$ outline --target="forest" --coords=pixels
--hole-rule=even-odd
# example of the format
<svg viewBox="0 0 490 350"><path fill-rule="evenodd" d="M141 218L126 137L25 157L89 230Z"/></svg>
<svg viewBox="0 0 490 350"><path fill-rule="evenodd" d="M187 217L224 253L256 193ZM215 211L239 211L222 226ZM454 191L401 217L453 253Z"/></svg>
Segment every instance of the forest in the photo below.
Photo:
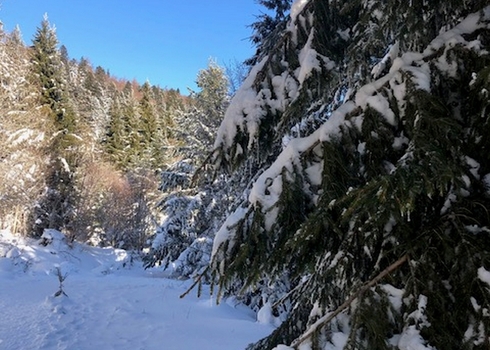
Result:
<svg viewBox="0 0 490 350"><path fill-rule="evenodd" d="M24 44L19 27L11 33L1 32L2 77L1 88L3 116L1 120L1 155L0 172L3 180L1 185L2 203L0 207L1 225L25 236L40 237L46 228L62 231L71 240L87 242L97 246L110 245L141 252L148 245L148 240L155 231L161 196L168 189L163 189L162 176L170 172L182 182L202 160L209 147L229 97L227 78L224 69L211 60L208 67L197 73L197 81L200 91L184 95L177 90L119 79L100 66L94 68L88 59L70 59L67 48L58 42L54 27L46 15L37 30L31 46Z"/></svg>
<svg viewBox="0 0 490 350"><path fill-rule="evenodd" d="M96 247L114 247L126 251L148 269L160 269L170 278L194 281L184 296L206 289L220 302L232 298L275 326L271 334L249 345L247 350L328 349L473 350L490 348L490 10L487 0L258 0L266 9L251 26L255 54L232 72L210 60L207 68L196 73L197 90L185 95L176 90L116 78L102 67L93 67L88 59L72 60L46 16L28 46L18 30L0 35L0 227L20 236L41 239L48 229L61 232L69 244L81 243Z"/></svg>

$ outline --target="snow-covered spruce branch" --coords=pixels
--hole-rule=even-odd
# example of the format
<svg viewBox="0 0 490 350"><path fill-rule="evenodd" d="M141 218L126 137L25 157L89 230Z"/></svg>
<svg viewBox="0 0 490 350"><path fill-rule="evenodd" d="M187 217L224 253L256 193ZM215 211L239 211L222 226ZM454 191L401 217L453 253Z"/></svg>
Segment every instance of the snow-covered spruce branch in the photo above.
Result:
<svg viewBox="0 0 490 350"><path fill-rule="evenodd" d="M210 152L199 167L194 173L191 179L190 186L191 188L195 186L197 182L199 177L203 174L203 170L204 170L206 166L210 164L210 161L214 153L215 152Z"/></svg>
<svg viewBox="0 0 490 350"><path fill-rule="evenodd" d="M409 256L410 255L406 254L389 266L374 278L363 285L358 291L353 294L342 304L334 311L324 316L315 322L303 335L293 342L292 346L295 348L308 339L313 335L318 328L327 324L330 322L344 310L348 308L350 304L369 289L374 286L385 277L398 268L403 264L409 260Z"/></svg>
<svg viewBox="0 0 490 350"><path fill-rule="evenodd" d="M178 297L181 299L188 295L201 281L202 277L208 272L209 268L209 266L207 266L203 272L197 276L197 277L192 285L182 294Z"/></svg>
<svg viewBox="0 0 490 350"><path fill-rule="evenodd" d="M272 309L274 309L285 302L287 300L294 294L299 290L304 288L305 285L311 280L311 276L309 276L303 281L295 287L288 292L288 293L283 296L273 304L271 305Z"/></svg>

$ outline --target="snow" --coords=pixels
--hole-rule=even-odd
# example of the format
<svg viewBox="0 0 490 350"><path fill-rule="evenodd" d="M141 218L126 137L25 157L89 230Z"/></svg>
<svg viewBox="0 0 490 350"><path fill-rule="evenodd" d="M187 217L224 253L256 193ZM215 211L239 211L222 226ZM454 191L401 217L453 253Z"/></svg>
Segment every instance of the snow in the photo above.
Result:
<svg viewBox="0 0 490 350"><path fill-rule="evenodd" d="M229 105L225 114L224 119L218 130L217 136L215 142L214 148L217 149L223 146L228 146L232 145L237 129L244 131L244 121L250 136L250 144L255 140L255 136L258 130L258 121L266 114L262 108L263 101L263 97L258 95L254 87L254 83L257 76L268 60L267 55L259 63L255 65Z"/></svg>
<svg viewBox="0 0 490 350"><path fill-rule="evenodd" d="M402 299L404 295L405 291L406 290L400 289L399 289L389 284L384 284L380 286L387 294L390 301L393 307L397 312L401 312L402 305L403 303Z"/></svg>
<svg viewBox="0 0 490 350"><path fill-rule="evenodd" d="M486 26L485 21L490 19L490 5L483 9L483 19L480 13L474 13L468 16L460 23L452 29L443 33L433 40L429 46L424 52L424 56L429 56L433 53L437 52L442 46L449 44L453 46L460 43L463 44L467 42L462 35L474 32L478 29Z"/></svg>
<svg viewBox="0 0 490 350"><path fill-rule="evenodd" d="M371 96L366 99L366 103L371 107L381 114L390 125L396 126L397 124L394 112L390 108L388 100L384 97L383 96L378 94L378 95Z"/></svg>
<svg viewBox="0 0 490 350"><path fill-rule="evenodd" d="M346 115L352 112L356 107L356 106L352 101L348 101L335 110L330 117L313 135L317 135L320 141L330 141L332 137L340 134L340 127L345 124L345 119ZM363 121L359 121L359 125L361 125Z"/></svg>
<svg viewBox="0 0 490 350"><path fill-rule="evenodd" d="M404 145L408 145L409 143L409 139L402 134L403 135L399 137L395 137L393 141L393 145L392 146L394 150L401 150Z"/></svg>
<svg viewBox="0 0 490 350"><path fill-rule="evenodd" d="M409 315L409 318L413 318L417 323L420 327L430 327L431 325L427 318L425 314L425 310L427 306L428 300L428 298L424 295L420 294L419 297L417 310L413 312Z"/></svg>
<svg viewBox="0 0 490 350"><path fill-rule="evenodd" d="M320 162L316 163L315 163L305 169L305 173L307 174L309 180L312 185L317 186L321 185L322 181L323 161Z"/></svg>
<svg viewBox="0 0 490 350"><path fill-rule="evenodd" d="M392 64L389 73L369 84L367 84L360 88L355 97L355 104L365 109L368 104L383 115L389 123L393 122L392 112L382 98L377 93L388 81L395 95L400 104L404 99L406 92L406 85L400 83L400 71L406 71L410 73L413 81L418 89L424 90L430 92L431 78L430 66L424 62L424 58L428 57L436 52L444 46L448 47L452 47L457 44L467 44L462 35L473 32L478 29L486 26L485 22L480 20L480 14L476 13L469 16L458 25L452 29L445 32L435 38L423 53L411 52L405 52L400 58L397 42L393 45L385 56L378 64L374 66L371 73L375 79L380 75L386 67L387 63L391 60ZM439 68L450 74L453 67L445 60L439 60ZM484 20L490 19L490 6L484 9ZM480 47L477 43L472 43L471 49L478 51ZM403 113L404 106L400 106Z"/></svg>
<svg viewBox="0 0 490 350"><path fill-rule="evenodd" d="M248 143L247 147L250 151L256 145L262 120L270 113L282 113L289 104L298 98L300 90L304 88L303 84L314 71L323 69L332 70L336 67L335 62L317 52L313 47L313 42L315 31L311 28L307 41L298 52L298 66L293 68L285 60L279 63L285 68L280 75L270 76L270 80L264 77L271 72L270 64L274 57L265 56L251 70L249 74L233 98L226 112L217 134L213 149L217 151L229 152L234 145L237 133L245 133L248 137ZM292 4L291 13L291 19L288 25L288 30L291 34L294 42L299 24L295 20L308 2L308 0L297 0ZM244 150L240 144L237 154L242 154ZM304 17L300 16L301 22L307 21Z"/></svg>
<svg viewBox="0 0 490 350"><path fill-rule="evenodd" d="M418 67L404 67L404 69L408 71L413 75L412 79L416 85L420 90L424 90L428 92L432 91L430 87L431 83L430 73L430 69L429 64L425 63Z"/></svg>
<svg viewBox="0 0 490 350"><path fill-rule="evenodd" d="M470 173L474 176L475 179L480 179L479 171L480 169L480 164L474 159L470 157L466 156L465 159L466 162L470 169Z"/></svg>
<svg viewBox="0 0 490 350"><path fill-rule="evenodd" d="M291 6L290 16L292 21L296 20L296 19L299 14L303 9L305 5L310 1L308 0L295 0Z"/></svg>
<svg viewBox="0 0 490 350"><path fill-rule="evenodd" d="M490 271L487 271L484 267L480 267L478 270L478 277L482 282L486 283L490 288Z"/></svg>
<svg viewBox="0 0 490 350"><path fill-rule="evenodd" d="M331 339L331 344L326 344L326 350L340 350L344 349L349 337L348 335L342 332L333 332Z"/></svg>
<svg viewBox="0 0 490 350"><path fill-rule="evenodd" d="M228 216L225 222L221 227L219 231L216 233L213 244L212 256L214 256L224 243L229 240L234 240L230 232L230 228L234 226L242 219L243 219L248 211L248 208L242 206L238 208L234 212Z"/></svg>
<svg viewBox="0 0 490 350"><path fill-rule="evenodd" d="M15 146L20 144L28 140L33 139L34 130L30 129L21 129L9 135L8 139L7 141L13 145L11 146Z"/></svg>
<svg viewBox="0 0 490 350"><path fill-rule="evenodd" d="M409 326L403 333L399 338L397 345L399 350L432 350L434 349L431 345L426 345L421 335L419 330L417 330L415 326Z"/></svg>
<svg viewBox="0 0 490 350"><path fill-rule="evenodd" d="M319 59L320 57L328 70L332 70L335 66L335 63L326 57L318 54L316 50L312 48L312 44L315 32L314 29L311 29L308 39L305 45L301 50L298 57L299 59L300 65L295 73L296 77L300 83L301 86L306 78L310 75L313 70L320 70L321 65Z"/></svg>
<svg viewBox="0 0 490 350"><path fill-rule="evenodd" d="M399 53L399 43L398 41L393 45L391 46L388 52L379 63L374 66L371 72L371 73L374 78L378 78L386 67L386 66L390 61L392 62L398 57Z"/></svg>
<svg viewBox="0 0 490 350"><path fill-rule="evenodd" d="M273 314L273 310L272 306L270 302L266 302L260 309L257 314L257 322L264 325L273 325L277 327L282 323L282 322L279 317L274 316Z"/></svg>
<svg viewBox="0 0 490 350"><path fill-rule="evenodd" d="M446 214L449 209L451 208L452 204L452 203L456 202L457 198L457 196L452 192L450 192L447 196L447 197L443 206L440 211L441 216L442 215Z"/></svg>
<svg viewBox="0 0 490 350"><path fill-rule="evenodd" d="M486 191L489 195L490 193L490 173L488 174L486 174L483 178L483 183L485 186L487 191Z"/></svg>
<svg viewBox="0 0 490 350"><path fill-rule="evenodd" d="M299 54L300 68L299 66L298 71L297 77L301 85L309 74L310 76L312 69L319 69L320 63L317 58L317 54L315 50L311 46L312 41L314 36L314 29L312 29L307 42Z"/></svg>
<svg viewBox="0 0 490 350"><path fill-rule="evenodd" d="M132 262L129 254L123 250L95 248L74 243L72 248L64 240L63 235L56 231L48 231L42 240L36 241L16 237L6 231L0 231L0 348L8 350L34 349L155 349L178 350L183 349L216 350L243 349L249 344L269 334L274 327L256 322L255 313L243 306L225 302L218 304L209 294L209 289L204 285L202 298L198 298L193 291L184 298L179 298L191 285L193 281L179 281L162 278L157 270L143 270L138 262ZM63 290L67 296L53 296L60 289L56 270L67 276L63 284ZM49 244L44 247L40 242Z"/></svg>
<svg viewBox="0 0 490 350"><path fill-rule="evenodd" d="M288 138L283 136L284 149L270 166L260 176L253 185L246 203L236 211L219 231L214 241L213 256L226 240L230 240L230 247L233 246L234 225L259 205L266 216L266 223L274 222L277 214L276 206L282 191L283 173L294 175L296 168L301 168L315 184L321 179L320 162L316 169L311 165L305 170L301 161L305 152L312 149L316 144L334 139L339 135L342 127L354 127L361 128L363 121L363 112L356 112L357 118L348 115L359 109L364 110L369 107L380 113L390 125L399 125L389 104L394 96L403 119L408 87L413 86L417 89L431 93L431 68L440 69L451 75L452 65L443 56L435 67L428 63L430 56L442 49L447 49L459 44L467 44L463 35L489 25L480 19L480 14L475 14L462 21L459 25L435 38L423 53L415 52L406 52L400 55L398 43L394 44L385 56L371 72L376 80L361 87L350 101L348 92L343 104L331 113L328 119L317 130L307 137ZM300 51L298 57L299 65L293 73L300 85L286 88L290 72L285 71L280 75L270 77L272 82L270 89L255 90L253 82L267 84L267 78L259 79L258 73L264 66L265 59L253 69L243 88L244 99L239 96L235 97L222 125L215 148L232 146L237 127L243 129L245 123L252 143L257 133L258 123L268 106L279 110L283 109L298 96L298 90L314 69L320 69L322 62L329 69L333 68L327 59L318 54L313 47L314 30L311 30L307 41ZM400 334L394 336L391 341L401 349L410 350L422 350L433 349L422 339L419 328L431 327L424 313L428 298L422 295L419 299L418 310L409 316L418 323L407 328ZM294 23L303 9L308 1L297 0L292 5L291 20L287 28L292 33L293 43L298 23ZM386 284L385 290L396 311L401 309L403 291ZM478 180L480 165L468 156L465 160L472 175ZM457 198L457 194L450 191L441 210L441 215L446 213ZM409 142L408 138L402 134L393 140L393 148L400 150ZM490 285L490 273L481 267L479 271L479 278ZM260 316L262 321L269 321L269 311L264 307ZM482 178L490 194L490 173ZM472 50L478 51L482 48L476 41L470 44ZM339 252L331 263L335 265L342 257L343 252ZM363 154L365 150L365 144L358 144L358 153ZM413 155L408 151L399 163L403 165L404 161ZM484 10L486 20L490 19L490 6ZM271 89L274 90L277 100L271 102ZM395 222L388 222L386 228L389 233ZM275 349L289 349L285 346L279 346ZM332 349L341 348L334 344ZM339 333L339 340L345 334ZM390 61L391 66L385 74ZM227 142L221 142L227 136ZM318 176L312 175L318 170ZM471 178L465 177L468 183ZM250 122L255 126L250 128Z"/></svg>
<svg viewBox="0 0 490 350"><path fill-rule="evenodd" d="M464 335L465 342L466 341L468 341L473 340L473 344L478 346L479 345L483 344L485 341L485 331L484 326L482 322L480 322L478 326L478 330L477 334L475 334L474 329L474 325L471 324L466 331Z"/></svg>
<svg viewBox="0 0 490 350"><path fill-rule="evenodd" d="M68 163L65 158L61 157L63 158L60 158L61 163L63 167L63 170L68 173L70 173L71 172Z"/></svg>
<svg viewBox="0 0 490 350"><path fill-rule="evenodd" d="M279 345L272 350L294 350L294 349L288 346L284 345Z"/></svg>

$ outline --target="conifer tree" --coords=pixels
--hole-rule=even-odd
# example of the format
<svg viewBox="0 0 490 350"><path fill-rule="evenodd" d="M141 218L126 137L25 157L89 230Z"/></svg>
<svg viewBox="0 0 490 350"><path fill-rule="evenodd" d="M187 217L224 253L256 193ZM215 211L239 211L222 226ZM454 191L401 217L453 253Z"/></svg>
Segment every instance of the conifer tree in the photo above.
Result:
<svg viewBox="0 0 490 350"><path fill-rule="evenodd" d="M151 142L157 129L157 118L155 109L154 104L154 99L153 92L150 85L148 81L141 86L140 90L141 94L141 98L139 102L139 107L143 126L142 130L144 134L143 138L148 142Z"/></svg>
<svg viewBox="0 0 490 350"><path fill-rule="evenodd" d="M225 108L226 110L228 99L228 81L223 68L219 66L215 60L210 59L207 68L199 71L197 76L196 83L200 90L195 95L197 106L209 120L218 120L222 118Z"/></svg>
<svg viewBox="0 0 490 350"><path fill-rule="evenodd" d="M112 77L101 67L93 69L87 60L70 60L66 47L59 48L55 31L45 15L29 47L24 45L18 28L11 34L0 33L2 43L0 53L2 57L0 103L6 117L1 123L0 137L2 144L0 156L3 160L0 169L3 181L1 187L3 202L0 208L1 216L0 225L12 227L12 231L29 235L42 235L44 228L54 228L67 233L72 239L105 238L93 244L112 244L139 249L146 244L145 236L150 229L149 209L155 184L153 169L133 169L137 167L146 167L147 163L141 163L141 141L137 135L142 132L139 116L139 94L133 94L134 83L125 89L125 95L120 90L124 81ZM107 129L112 130L109 138L112 146L105 148L100 144ZM119 202L121 210L114 206L113 211L106 211L107 203ZM108 158L119 165L117 170L110 164L104 164ZM133 151L129 145L137 146Z"/></svg>
<svg viewBox="0 0 490 350"><path fill-rule="evenodd" d="M117 97L114 97L109 112L109 123L104 141L105 150L109 155L111 161L115 164L118 169L126 169L129 163L128 155L126 155L129 144L127 132L127 122L124 117L121 105Z"/></svg>
<svg viewBox="0 0 490 350"><path fill-rule="evenodd" d="M164 144L166 145L170 143L173 136L172 130L175 128L175 115L184 110L184 98L177 89L163 89L157 86L152 86L153 96L154 96L156 112L159 118L160 135L159 136Z"/></svg>
<svg viewBox="0 0 490 350"><path fill-rule="evenodd" d="M257 3L263 6L268 10L257 16L257 21L250 26L253 32L250 40L257 48L254 56L245 62L249 65L257 64L257 59L263 55L271 46L273 42L268 40L272 33L276 32L276 33L283 29L288 15L292 0L258 0Z"/></svg>
<svg viewBox="0 0 490 350"><path fill-rule="evenodd" d="M45 228L64 229L69 229L69 224L73 209L74 192L73 175L77 157L75 151L76 138L72 137L75 130L75 116L72 108L68 101L63 82L62 74L63 68L58 47L58 42L54 28L50 25L47 15L45 15L33 39L32 54L31 62L34 76L40 91L40 103L47 107L47 112L50 117L54 127L51 145L48 150L52 164L51 173L46 175L47 189L43 202L38 207L37 213L33 217L35 234L41 235Z"/></svg>
<svg viewBox="0 0 490 350"><path fill-rule="evenodd" d="M125 151L129 168L136 168L141 165L140 161L144 150L144 144L142 140L142 125L138 108L138 103L134 93L133 84L128 81L123 88L121 102L121 111L123 118L125 131L124 133L127 144Z"/></svg>
<svg viewBox="0 0 490 350"><path fill-rule="evenodd" d="M140 121L141 125L140 130L140 134L144 155L145 162L146 162L150 165L152 169L157 169L162 166L163 158L163 145L164 141L162 120L158 114L155 104L155 98L149 82L145 82L140 89L142 95L139 104Z"/></svg>
<svg viewBox="0 0 490 350"><path fill-rule="evenodd" d="M196 79L196 83L199 88L198 92L190 91L191 103L185 112L177 116L179 126L176 136L187 144L185 157L193 158L194 163L198 164L202 162L212 145L214 135L222 119L229 102L228 87L228 81L223 67L219 66L213 59L209 59L207 68L199 71Z"/></svg>
<svg viewBox="0 0 490 350"><path fill-rule="evenodd" d="M65 130L68 132L73 132L75 123L74 116L67 108L66 97L63 90L62 69L62 65L60 55L58 48L58 42L54 27L50 25L47 15L45 14L40 26L37 30L33 40L32 56L33 68L34 73L40 85L41 91L41 103L50 107L56 127L60 130Z"/></svg>
<svg viewBox="0 0 490 350"><path fill-rule="evenodd" d="M240 202L215 236L211 266L220 294L237 294L246 303L283 321L270 336L252 345L249 349L272 349L283 343L282 349L487 349L490 345L489 307L490 301L490 215L488 139L490 120L488 105L490 30L490 6L481 1L415 2L389 1L309 1L294 1L285 30L269 38L275 44L267 48L232 101L219 130L212 158L217 168L234 169L235 174L251 181Z"/></svg>
<svg viewBox="0 0 490 350"><path fill-rule="evenodd" d="M22 34L19 25L15 25L14 29L11 34L10 32L9 38L8 40L13 43L20 46L22 45L22 46L24 45L22 37Z"/></svg>

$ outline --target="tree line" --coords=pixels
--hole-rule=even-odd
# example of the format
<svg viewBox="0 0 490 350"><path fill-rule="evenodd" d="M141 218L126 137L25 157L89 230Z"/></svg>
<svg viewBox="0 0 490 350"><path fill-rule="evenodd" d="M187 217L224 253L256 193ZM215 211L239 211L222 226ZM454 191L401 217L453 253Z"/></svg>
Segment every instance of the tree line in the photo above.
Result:
<svg viewBox="0 0 490 350"><path fill-rule="evenodd" d="M119 79L100 66L94 68L87 58L78 60L70 58L66 47L58 42L55 30L45 15L32 39L32 45L24 44L19 27L10 33L0 31L0 59L1 63L0 106L2 113L0 117L0 173L2 180L0 187L0 225L23 235L38 237L48 228L60 230L71 240L78 240L98 245L110 245L139 250L147 246L158 224L158 211L155 204L161 197L161 175L174 164L183 159L190 159L191 164L198 164L211 144L213 135L228 99L228 80L224 69L213 60L196 76L198 91L191 91L188 96L182 94L179 90Z"/></svg>

